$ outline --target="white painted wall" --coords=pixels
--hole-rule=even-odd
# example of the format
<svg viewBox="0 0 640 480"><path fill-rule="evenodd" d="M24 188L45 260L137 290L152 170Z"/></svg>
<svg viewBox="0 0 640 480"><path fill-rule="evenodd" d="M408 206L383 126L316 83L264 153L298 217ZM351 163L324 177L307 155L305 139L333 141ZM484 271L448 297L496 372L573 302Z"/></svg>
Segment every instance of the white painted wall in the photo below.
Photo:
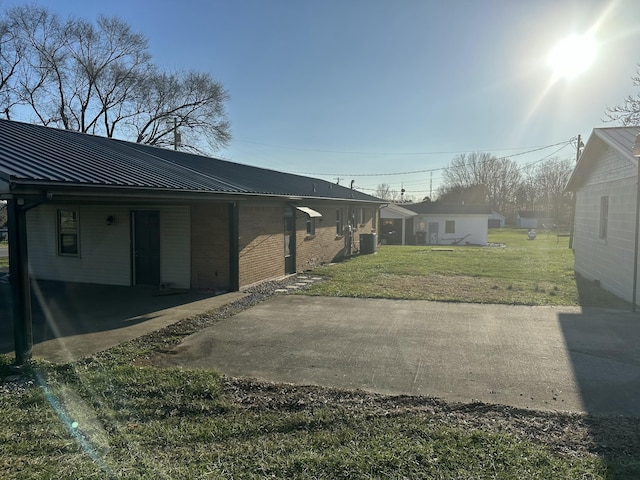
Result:
<svg viewBox="0 0 640 480"><path fill-rule="evenodd" d="M459 245L463 245L467 243L475 245L486 245L488 233L488 214L483 215L445 214L432 214L428 215L418 215L414 220L414 228L422 222L428 227L429 222L438 222L439 226L439 244L451 244L455 241L469 234L471 235L464 239ZM455 232L452 234L445 233L446 221L455 221Z"/></svg>
<svg viewBox="0 0 640 480"><path fill-rule="evenodd" d="M633 262L636 192L636 167L613 149L607 148L595 164L592 172L582 188L576 193L576 204L574 234L575 271L590 280L598 280L603 288L626 300L631 302L633 277ZM599 239L600 207L600 198L609 195L609 217L607 239Z"/></svg>
<svg viewBox="0 0 640 480"><path fill-rule="evenodd" d="M42 205L27 212L29 263L31 274L36 278L49 280L131 286L131 259L130 208L126 206L82 205L72 206ZM161 281L175 287L190 288L190 223L189 206L159 206L146 208L160 211ZM80 245L80 257L62 256L57 255L57 208L76 207L79 211ZM116 219L112 225L107 225L106 218L111 215Z"/></svg>

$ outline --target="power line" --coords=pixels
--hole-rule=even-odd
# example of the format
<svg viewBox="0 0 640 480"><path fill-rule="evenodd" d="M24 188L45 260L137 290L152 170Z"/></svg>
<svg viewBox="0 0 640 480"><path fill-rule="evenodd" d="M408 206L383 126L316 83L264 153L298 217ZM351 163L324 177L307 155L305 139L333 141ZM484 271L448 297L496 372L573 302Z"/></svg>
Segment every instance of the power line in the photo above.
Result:
<svg viewBox="0 0 640 480"><path fill-rule="evenodd" d="M287 150L304 151L323 153L343 154L366 155L383 155L402 156L433 155L454 154L469 153L471 150L444 151L410 152L386 152L348 151L294 147L277 145L257 142L244 140L234 139L235 142L265 146ZM498 151L519 150L523 148L532 149L526 152L510 155L513 156L524 154L558 145L566 142L560 142L555 144L543 146L521 147L491 148L493 149L478 149L478 151Z"/></svg>
<svg viewBox="0 0 640 480"><path fill-rule="evenodd" d="M303 175L337 176L340 175L347 177L374 177L387 176L408 175L446 170L449 167L441 167L439 168L428 169L400 172L378 173L367 174L359 173L329 173L307 172L288 171L288 173ZM574 140L570 138L570 140L532 149L527 151L501 157L499 159L508 159L513 157L532 153L556 146L561 145L561 148L555 151L543 159L556 153L570 144Z"/></svg>

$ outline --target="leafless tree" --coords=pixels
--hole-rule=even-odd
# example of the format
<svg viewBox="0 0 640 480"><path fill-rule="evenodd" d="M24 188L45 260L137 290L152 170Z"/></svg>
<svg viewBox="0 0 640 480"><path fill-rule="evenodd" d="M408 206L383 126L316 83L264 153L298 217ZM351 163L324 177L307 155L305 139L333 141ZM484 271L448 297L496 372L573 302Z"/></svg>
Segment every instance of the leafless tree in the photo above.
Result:
<svg viewBox="0 0 640 480"><path fill-rule="evenodd" d="M76 18L63 21L44 7L22 6L9 9L0 21L0 78L0 87L0 114L9 119L18 104L28 106L38 123L111 137L118 135L140 142L163 146L174 143L174 124L182 132L181 147L200 151L220 148L230 141L230 126L224 109L229 93L208 73L188 72L184 74L168 74L161 72L152 64L147 39L118 18L100 16L95 23Z"/></svg>
<svg viewBox="0 0 640 480"><path fill-rule="evenodd" d="M635 95L630 95L625 98L622 104L607 108L605 112L606 117L605 121L613 121L619 123L624 126L635 126L640 125L640 93L636 93ZM639 63L636 75L631 77L634 87L640 87L640 65Z"/></svg>
<svg viewBox="0 0 640 480"><path fill-rule="evenodd" d="M383 183L384 184L379 184L377 187L374 195L379 198L385 200L392 200L391 188L389 184Z"/></svg>
<svg viewBox="0 0 640 480"><path fill-rule="evenodd" d="M565 159L553 158L539 164L532 173L530 184L536 187L536 209L546 212L560 223L568 222L571 205L571 196L565 189L574 167L573 161L569 159Z"/></svg>
<svg viewBox="0 0 640 480"><path fill-rule="evenodd" d="M454 158L444 172L444 188L467 188L480 185L486 189L487 199L494 210L501 211L512 201L521 180L521 175L516 163L506 158L500 159L491 154L483 152L475 152L468 154L461 154Z"/></svg>
<svg viewBox="0 0 640 480"><path fill-rule="evenodd" d="M180 74L170 74L153 72L138 87L138 95L136 99L136 114L127 119L127 124L135 130L136 141L153 145L166 146L174 143L175 127L180 131L180 144L198 150L197 142L201 139L205 139L210 147L215 149L228 143L230 139L230 126L224 111L224 103L228 98L228 94L221 84L212 78L210 74L192 71Z"/></svg>

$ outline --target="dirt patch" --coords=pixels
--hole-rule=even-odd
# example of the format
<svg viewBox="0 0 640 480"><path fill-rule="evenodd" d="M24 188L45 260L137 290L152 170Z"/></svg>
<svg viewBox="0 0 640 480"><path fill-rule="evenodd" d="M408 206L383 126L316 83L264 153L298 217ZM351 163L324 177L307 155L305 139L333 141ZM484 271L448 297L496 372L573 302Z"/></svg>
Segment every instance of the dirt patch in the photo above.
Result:
<svg viewBox="0 0 640 480"><path fill-rule="evenodd" d="M341 409L354 416L426 416L446 425L513 435L520 439L536 442L564 455L595 454L609 461L622 462L626 459L635 457L640 449L640 418L620 417L597 417L581 414L546 412L478 402L472 403L452 403L429 397L419 396L389 396L357 391L349 391L320 387L270 383L224 376L222 380L226 396L241 408L256 411L297 411L330 407Z"/></svg>

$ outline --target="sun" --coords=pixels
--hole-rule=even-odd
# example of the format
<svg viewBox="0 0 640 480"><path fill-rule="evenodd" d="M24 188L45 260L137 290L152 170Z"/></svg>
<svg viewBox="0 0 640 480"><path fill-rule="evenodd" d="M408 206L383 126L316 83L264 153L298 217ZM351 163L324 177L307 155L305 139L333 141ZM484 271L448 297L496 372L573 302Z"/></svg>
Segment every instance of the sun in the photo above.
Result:
<svg viewBox="0 0 640 480"><path fill-rule="evenodd" d="M586 34L582 35L574 35L559 41L549 54L548 59L548 65L551 68L556 79L564 78L568 79L572 79L587 71L594 61L596 56L596 45L592 35Z"/></svg>

